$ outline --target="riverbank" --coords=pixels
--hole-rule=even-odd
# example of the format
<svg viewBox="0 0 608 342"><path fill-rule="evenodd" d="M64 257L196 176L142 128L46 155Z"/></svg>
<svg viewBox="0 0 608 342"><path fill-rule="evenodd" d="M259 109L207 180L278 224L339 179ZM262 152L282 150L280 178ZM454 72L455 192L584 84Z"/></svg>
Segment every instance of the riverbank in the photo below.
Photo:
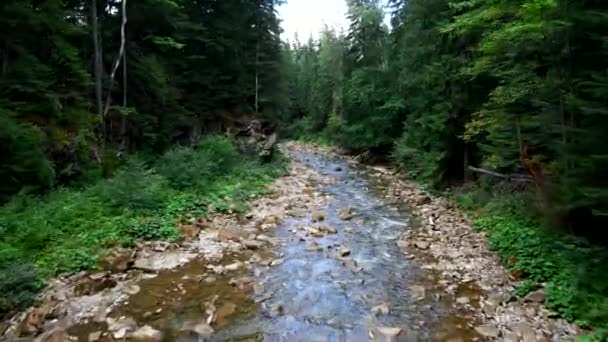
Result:
<svg viewBox="0 0 608 342"><path fill-rule="evenodd" d="M37 294L49 279L60 274L71 274L81 271L100 269L99 261L111 250L118 247L132 248L140 241L160 240L175 243L193 237L196 226L212 216L223 213L241 213L247 210L247 203L253 198L269 192L263 186L285 171L280 158L269 164L262 164L254 159L239 154L233 142L223 137L210 137L193 147L177 147L154 159L131 158L113 177L83 189L62 189L40 198L17 198L0 209L0 271L2 275L0 283L0 316L5 316L13 311L22 309L34 303Z"/></svg>
<svg viewBox="0 0 608 342"><path fill-rule="evenodd" d="M33 327L43 342L54 336L71 336L86 340L110 337L120 339L145 335L154 341L188 335L216 340L287 336L295 340L342 338L349 340L377 339L450 341L489 340L524 341L572 341L579 330L547 309L544 304L546 293L535 291L531 296L517 298L518 281L489 248L486 234L477 231L456 204L425 192L389 168L363 165L331 148L289 143L282 146L290 156L288 172L264 188L269 194L253 201L248 211L222 214L177 225L193 235L192 241L179 244L151 242L137 244L134 250L114 249L106 261L117 269L103 272L86 272L56 279L45 292L40 305L15 318L8 332L19 335L21 330Z"/></svg>
<svg viewBox="0 0 608 342"><path fill-rule="evenodd" d="M504 240L500 255L494 252L502 237L494 233L498 230L505 230L504 226L489 227L492 223L490 216L472 220L459 209L458 203L434 195L421 189L415 182L408 181L399 173L386 167L368 166L376 176L390 182L383 195L389 200L406 203L410 207L415 218L414 228L406 231L400 240L404 253L438 277L434 282L437 292L446 294L464 315L470 315L476 323L475 331L489 340L502 339L509 341L541 341L545 340L568 341L582 333L577 327L559 316L572 318L557 312L546 299L552 295L551 289L545 291L539 282L525 292L521 289L528 282L520 278L525 275L512 272L517 265L505 266L504 246L509 242ZM540 246L524 240L532 235L528 227L510 226L511 238L521 242L513 247L524 246L528 248L527 255L536 255ZM338 148L326 145L309 148L330 155L344 157L352 163L357 163L357 158L346 157ZM568 272L570 264L563 264L564 272ZM537 262L534 266L539 267L538 272L542 271Z"/></svg>

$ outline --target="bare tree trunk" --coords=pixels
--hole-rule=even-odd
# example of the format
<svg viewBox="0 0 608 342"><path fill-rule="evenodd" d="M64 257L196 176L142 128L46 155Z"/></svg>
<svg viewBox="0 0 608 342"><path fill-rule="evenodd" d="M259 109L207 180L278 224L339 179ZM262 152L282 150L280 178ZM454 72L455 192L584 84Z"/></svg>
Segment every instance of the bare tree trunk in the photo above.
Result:
<svg viewBox="0 0 608 342"><path fill-rule="evenodd" d="M9 57L9 53L8 46L5 46L3 50L2 63L2 76L6 75L7 71L8 73Z"/></svg>
<svg viewBox="0 0 608 342"><path fill-rule="evenodd" d="M127 0L122 0L122 13L121 36L121 43L119 51L116 59L113 66L110 76L108 92L106 97L106 101L103 113L104 118L109 111L111 104L111 95L115 77L117 71L119 67L124 54L126 38L125 32L126 32L127 17L126 8Z"/></svg>
<svg viewBox="0 0 608 342"><path fill-rule="evenodd" d="M259 64L259 41L256 44L256 52L255 73L255 113L257 114L259 111L259 72L258 68ZM259 36L258 39L259 40Z"/></svg>
<svg viewBox="0 0 608 342"><path fill-rule="evenodd" d="M95 85L96 105L97 115L101 118L103 113L102 100L102 74L103 70L102 61L102 49L99 38L99 30L97 8L97 0L91 0L91 22L93 39L94 49L94 71Z"/></svg>
<svg viewBox="0 0 608 342"><path fill-rule="evenodd" d="M127 94L128 89L127 82L127 60L126 45L125 41L125 51L123 55L123 100L122 105L125 109L128 104L128 98ZM121 138L121 145L120 150L122 151L126 150L128 145L127 136L127 117L126 113L122 115L121 122L121 132L120 130Z"/></svg>

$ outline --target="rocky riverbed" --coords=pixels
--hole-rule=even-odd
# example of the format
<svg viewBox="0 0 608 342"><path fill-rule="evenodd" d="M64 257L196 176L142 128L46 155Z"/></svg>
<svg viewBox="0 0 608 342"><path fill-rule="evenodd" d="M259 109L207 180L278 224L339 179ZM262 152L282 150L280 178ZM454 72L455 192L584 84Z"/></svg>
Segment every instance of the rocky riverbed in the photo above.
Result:
<svg viewBox="0 0 608 342"><path fill-rule="evenodd" d="M244 215L229 215L178 223L190 240L181 244L142 242L133 250L117 249L101 262L105 272L79 274L54 280L41 297L41 304L12 319L3 337L8 340L70 341L161 340L259 341L493 341L571 341L577 333L576 327L560 319L543 307L544 293L538 290L522 300L515 298L513 292L515 281L493 253L489 252L483 234L474 231L463 214L448 201L429 195L387 168L363 165L332 150L289 143L281 148L290 158L289 172L267 187L273 194L253 201L251 211Z"/></svg>

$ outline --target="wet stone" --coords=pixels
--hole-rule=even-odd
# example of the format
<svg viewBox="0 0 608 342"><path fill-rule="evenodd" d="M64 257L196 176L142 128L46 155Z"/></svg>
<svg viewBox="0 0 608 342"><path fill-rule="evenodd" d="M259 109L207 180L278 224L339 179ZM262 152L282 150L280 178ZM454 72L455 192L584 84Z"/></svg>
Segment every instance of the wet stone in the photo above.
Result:
<svg viewBox="0 0 608 342"><path fill-rule="evenodd" d="M414 244L418 249L425 250L429 248L430 246L430 242L426 241L416 241Z"/></svg>
<svg viewBox="0 0 608 342"><path fill-rule="evenodd" d="M146 325L138 329L132 333L131 338L136 341L149 342L157 342L162 340L162 333L155 329L150 326Z"/></svg>
<svg viewBox="0 0 608 342"><path fill-rule="evenodd" d="M546 294L543 288L535 291L531 292L524 297L524 301L529 302L539 303L543 303L544 302L546 298Z"/></svg>
<svg viewBox="0 0 608 342"><path fill-rule="evenodd" d="M325 214L321 212L314 212L312 215L312 221L315 222L320 222L325 220Z"/></svg>
<svg viewBox="0 0 608 342"><path fill-rule="evenodd" d="M390 310L388 304L384 303L373 307L371 311L372 313L373 314L377 316L380 315L388 315Z"/></svg>
<svg viewBox="0 0 608 342"><path fill-rule="evenodd" d="M482 336L488 338L496 338L500 335L500 330L495 326L491 324L485 324L475 328L475 331Z"/></svg>

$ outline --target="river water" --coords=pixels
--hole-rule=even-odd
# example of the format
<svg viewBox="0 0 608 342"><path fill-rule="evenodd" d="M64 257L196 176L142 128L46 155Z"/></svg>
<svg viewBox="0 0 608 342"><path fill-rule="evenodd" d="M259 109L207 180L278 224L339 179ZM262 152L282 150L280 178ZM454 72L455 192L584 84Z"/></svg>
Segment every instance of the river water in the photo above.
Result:
<svg viewBox="0 0 608 342"><path fill-rule="evenodd" d="M400 235L411 226L409 211L397 203L387 203L381 194L383 189L391 186L342 160L312 153L295 152L290 156L332 181L316 185L316 190L328 195L329 200L318 210L325 218L320 222L312 222L312 212L285 219L270 235L280 243L265 252L283 263L272 267L257 265L240 274L251 278L253 285L249 292L227 283L235 276L218 276L217 282L200 282L202 271L206 269L203 261L196 261L176 270L161 272L158 277L140 282L141 290L111 314L116 317L123 316L133 317L140 325L147 324L163 331L167 340L194 341L371 341L467 341L473 338L467 317L459 317L433 288L433 278L404 255L397 243ZM185 335L180 332L186 323L206 320L206 304L217 294L218 298L215 305L221 311L230 302L229 315L215 323L213 336L204 338L193 334ZM84 339L99 326L80 326L73 331ZM333 233L311 236L306 232L309 227L324 229ZM339 217L344 208L352 208L353 217L345 221ZM247 260L250 254L232 257ZM389 337L397 329L401 330L397 337ZM412 290L424 286L427 291Z"/></svg>

